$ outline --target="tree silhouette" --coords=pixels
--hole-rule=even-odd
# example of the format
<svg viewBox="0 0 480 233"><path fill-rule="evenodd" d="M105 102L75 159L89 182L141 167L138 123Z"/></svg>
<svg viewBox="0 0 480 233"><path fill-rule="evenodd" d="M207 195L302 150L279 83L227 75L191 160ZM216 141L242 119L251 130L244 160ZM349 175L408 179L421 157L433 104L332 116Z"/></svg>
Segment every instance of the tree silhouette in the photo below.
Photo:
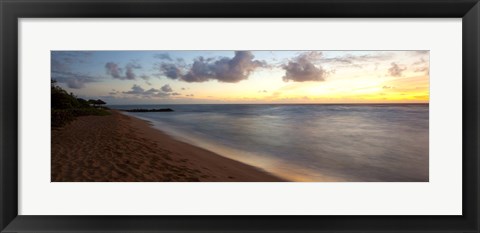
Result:
<svg viewBox="0 0 480 233"><path fill-rule="evenodd" d="M77 98L73 93L69 93L58 85L56 80L51 80L51 127L59 127L64 125L74 120L77 116L96 115L101 116L106 115L110 115L106 107L97 108L97 106L104 105L107 103L99 99L97 100L86 100L81 98Z"/></svg>
<svg viewBox="0 0 480 233"><path fill-rule="evenodd" d="M98 107L98 106L106 104L107 103L100 99L95 100L91 99L87 101L89 102L88 103L92 104L94 107Z"/></svg>
<svg viewBox="0 0 480 233"><path fill-rule="evenodd" d="M107 103L103 101L104 100L98 99L96 102L97 105L104 105Z"/></svg>

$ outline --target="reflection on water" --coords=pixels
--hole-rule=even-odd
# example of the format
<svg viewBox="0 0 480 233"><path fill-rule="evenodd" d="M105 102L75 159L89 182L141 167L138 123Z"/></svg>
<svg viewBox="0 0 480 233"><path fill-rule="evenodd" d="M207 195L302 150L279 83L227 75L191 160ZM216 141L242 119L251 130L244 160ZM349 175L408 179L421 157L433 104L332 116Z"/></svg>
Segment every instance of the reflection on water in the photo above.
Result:
<svg viewBox="0 0 480 233"><path fill-rule="evenodd" d="M170 107L176 111L169 113L128 113L148 120L166 132L221 154L264 169L283 177L298 181L428 181L428 166L429 120L428 104L415 104L411 105L184 105L112 106L119 109L136 108L155 108Z"/></svg>

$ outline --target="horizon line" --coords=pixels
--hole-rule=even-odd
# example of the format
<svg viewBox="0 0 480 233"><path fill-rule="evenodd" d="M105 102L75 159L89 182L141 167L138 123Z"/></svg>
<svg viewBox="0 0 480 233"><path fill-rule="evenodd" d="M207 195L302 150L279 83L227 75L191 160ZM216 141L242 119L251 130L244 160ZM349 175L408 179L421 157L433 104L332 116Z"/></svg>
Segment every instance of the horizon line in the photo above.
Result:
<svg viewBox="0 0 480 233"><path fill-rule="evenodd" d="M107 106L126 105L426 105L430 103L428 102L425 103L421 102L416 102L414 103L169 103L141 104L106 104Z"/></svg>

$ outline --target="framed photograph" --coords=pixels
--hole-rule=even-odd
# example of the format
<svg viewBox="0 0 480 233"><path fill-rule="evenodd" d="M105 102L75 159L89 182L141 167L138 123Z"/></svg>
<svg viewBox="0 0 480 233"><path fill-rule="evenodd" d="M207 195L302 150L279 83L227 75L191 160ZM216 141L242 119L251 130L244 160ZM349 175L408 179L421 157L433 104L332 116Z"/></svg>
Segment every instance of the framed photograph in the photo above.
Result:
<svg viewBox="0 0 480 233"><path fill-rule="evenodd" d="M102 1L76 0L54 1L1 1L1 152L0 232L212 232L281 232L373 232L384 231L407 232L479 232L478 185L479 22L480 6L477 0L353 1L203 1Z"/></svg>

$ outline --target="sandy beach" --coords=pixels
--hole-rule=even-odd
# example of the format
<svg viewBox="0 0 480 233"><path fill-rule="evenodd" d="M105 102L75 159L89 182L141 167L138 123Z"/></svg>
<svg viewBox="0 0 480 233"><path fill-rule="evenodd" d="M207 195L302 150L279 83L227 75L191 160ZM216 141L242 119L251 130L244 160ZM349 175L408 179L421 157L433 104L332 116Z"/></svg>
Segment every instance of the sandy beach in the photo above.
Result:
<svg viewBox="0 0 480 233"><path fill-rule="evenodd" d="M283 180L255 167L227 158L203 149L177 140L152 127L147 121L127 116L116 111L112 111L110 116L84 116L61 128L52 130L52 137L51 182L58 182L183 182L187 181L218 182L270 182Z"/></svg>

